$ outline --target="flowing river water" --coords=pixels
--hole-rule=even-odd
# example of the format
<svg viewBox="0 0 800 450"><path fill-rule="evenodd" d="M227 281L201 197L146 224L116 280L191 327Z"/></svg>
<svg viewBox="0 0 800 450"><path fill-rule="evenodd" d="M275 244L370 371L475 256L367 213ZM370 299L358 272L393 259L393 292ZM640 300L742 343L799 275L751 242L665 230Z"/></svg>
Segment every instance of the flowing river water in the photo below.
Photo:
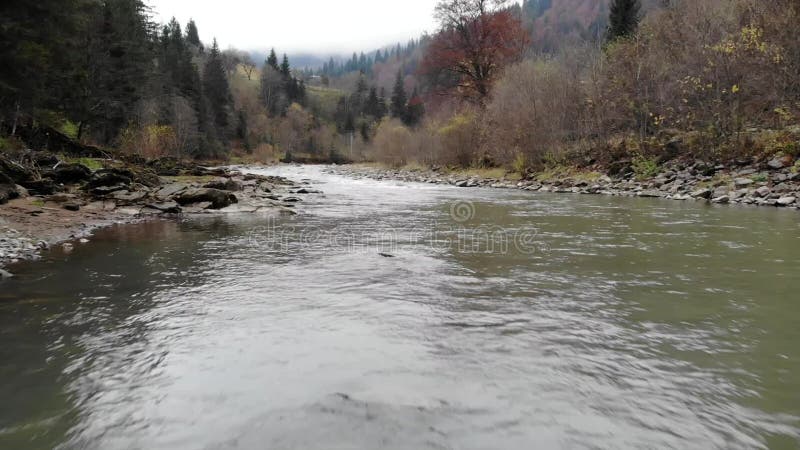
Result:
<svg viewBox="0 0 800 450"><path fill-rule="evenodd" d="M41 261L14 266L16 278L0 283L0 448L177 449L258 448L317 449L740 448L797 448L800 443L800 221L797 211L719 206L662 200L533 193L352 179L330 174L321 166L283 166L260 171L306 181L325 193L307 195L293 218L239 215L150 222L106 229L70 253L52 251Z"/></svg>

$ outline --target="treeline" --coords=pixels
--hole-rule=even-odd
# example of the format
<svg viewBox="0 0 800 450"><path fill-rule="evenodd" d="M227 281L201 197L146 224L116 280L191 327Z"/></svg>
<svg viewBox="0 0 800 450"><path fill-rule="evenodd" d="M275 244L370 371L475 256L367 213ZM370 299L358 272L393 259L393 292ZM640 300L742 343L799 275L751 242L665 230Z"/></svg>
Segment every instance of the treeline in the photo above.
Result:
<svg viewBox="0 0 800 450"><path fill-rule="evenodd" d="M329 61L323 64L322 68L315 72L314 74L327 77L339 77L352 72L359 72L372 75L374 64L386 63L393 59L407 58L412 56L415 50L421 45L422 39L418 40L411 39L404 47L399 42L396 46L389 48L377 49L374 53L366 54L362 51L359 56L355 51L349 60L342 61L338 61L331 57Z"/></svg>
<svg viewBox="0 0 800 450"><path fill-rule="evenodd" d="M538 52L536 23L517 6L488 1L442 0L436 9L441 28L425 47L419 75L427 112L417 127L385 119L378 127L367 157L398 165L413 162L435 165L480 166L502 165L522 171L549 165L600 165L622 158L645 158L657 162L674 156L718 160L748 157L762 152L800 154L800 43L795 34L800 18L800 4L795 0L678 0L643 3L637 0L612 0L607 7L603 34L565 41L553 52ZM576 1L554 0L522 4L541 18Z"/></svg>
<svg viewBox="0 0 800 450"><path fill-rule="evenodd" d="M196 25L191 21L184 30L175 20L162 27L152 22L145 4L139 0L44 0L35 2L12 1L3 3L2 49L3 71L0 86L0 111L3 130L10 135L16 133L18 127L30 127L40 123L57 126L75 138L109 146L113 145L143 153L165 153L208 157L223 154L235 131L232 99L221 54L215 41L207 50L200 41Z"/></svg>
<svg viewBox="0 0 800 450"><path fill-rule="evenodd" d="M260 89L246 101L239 95L235 96L231 85L243 72L250 81L258 70L245 53L232 50L220 51L215 39L209 46L201 42L196 24L192 20L184 28L174 19L165 25L154 24L142 0L43 0L38 2L8 1L1 5L0 52L3 63L0 67L0 133L15 137L22 129L45 125L59 130L75 139L149 157L166 155L179 157L212 158L227 157L231 146L248 146L276 140L277 130L293 103L305 104L305 86L303 81L293 76L286 56L280 63L273 51L260 74ZM276 120L272 130L254 137L248 127L262 110ZM258 108L247 108L248 103L256 103Z"/></svg>

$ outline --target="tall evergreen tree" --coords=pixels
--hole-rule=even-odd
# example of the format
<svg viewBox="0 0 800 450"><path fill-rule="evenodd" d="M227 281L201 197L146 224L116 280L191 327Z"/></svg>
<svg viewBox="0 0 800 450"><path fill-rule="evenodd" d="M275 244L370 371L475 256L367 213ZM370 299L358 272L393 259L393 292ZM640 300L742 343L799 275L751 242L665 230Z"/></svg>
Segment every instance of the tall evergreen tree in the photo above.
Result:
<svg viewBox="0 0 800 450"><path fill-rule="evenodd" d="M291 76L291 72L290 67L288 56L284 53L282 62L279 70L282 76L286 79L287 79Z"/></svg>
<svg viewBox="0 0 800 450"><path fill-rule="evenodd" d="M186 27L186 42L198 48L202 48L203 46L199 36L199 32L196 24L194 20L191 18Z"/></svg>
<svg viewBox="0 0 800 450"><path fill-rule="evenodd" d="M272 68L276 71L280 70L278 63L278 59L275 50L273 49L275 48L271 49L270 54L267 59L266 62L267 65Z"/></svg>
<svg viewBox="0 0 800 450"><path fill-rule="evenodd" d="M639 0L612 0L610 7L609 25L607 35L607 41L609 42L632 35L636 30L640 19L639 15L641 4Z"/></svg>
<svg viewBox="0 0 800 450"><path fill-rule="evenodd" d="M404 118L406 114L407 96L404 85L404 79L403 81L402 71L398 71L391 99L391 116L397 118Z"/></svg>
<svg viewBox="0 0 800 450"><path fill-rule="evenodd" d="M216 39L215 38L204 70L203 84L205 97L207 98L218 134L223 136L227 133L230 122L230 107L232 99L225 69Z"/></svg>

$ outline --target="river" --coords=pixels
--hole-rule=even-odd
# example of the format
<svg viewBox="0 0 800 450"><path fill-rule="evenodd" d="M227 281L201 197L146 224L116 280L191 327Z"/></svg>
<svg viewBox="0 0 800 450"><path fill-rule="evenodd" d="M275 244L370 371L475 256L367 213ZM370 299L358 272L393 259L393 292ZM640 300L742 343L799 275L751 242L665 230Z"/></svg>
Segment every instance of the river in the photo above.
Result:
<svg viewBox="0 0 800 450"><path fill-rule="evenodd" d="M16 277L0 285L0 448L177 449L256 448L294 449L683 448L798 448L800 442L800 220L796 211L707 205L664 200L555 194L352 179L327 173L323 166L281 166L258 172L302 179L325 194L304 195L296 216L218 216L120 226L104 230L70 253L51 251L41 261L15 266Z"/></svg>

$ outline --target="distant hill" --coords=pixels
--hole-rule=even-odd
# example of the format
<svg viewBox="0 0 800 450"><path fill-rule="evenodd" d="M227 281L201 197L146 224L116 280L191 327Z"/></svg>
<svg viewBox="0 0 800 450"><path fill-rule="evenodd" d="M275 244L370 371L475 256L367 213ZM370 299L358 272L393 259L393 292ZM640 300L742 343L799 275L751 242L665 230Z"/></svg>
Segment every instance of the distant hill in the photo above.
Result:
<svg viewBox="0 0 800 450"><path fill-rule="evenodd" d="M335 59L345 58L342 54L321 53L317 54L305 52L307 53L287 53L292 68L300 70L309 69L315 70L320 68L332 57ZM269 54L269 50L250 50L249 52L254 61L259 65L263 64ZM282 53L279 53L279 58L282 58Z"/></svg>
<svg viewBox="0 0 800 450"><path fill-rule="evenodd" d="M556 51L566 43L570 43L579 40L585 40L597 42L603 39L608 24L609 8L610 0L524 0L521 6L524 19L532 32L533 46L536 51L552 52ZM659 0L642 0L642 15L659 6Z"/></svg>

